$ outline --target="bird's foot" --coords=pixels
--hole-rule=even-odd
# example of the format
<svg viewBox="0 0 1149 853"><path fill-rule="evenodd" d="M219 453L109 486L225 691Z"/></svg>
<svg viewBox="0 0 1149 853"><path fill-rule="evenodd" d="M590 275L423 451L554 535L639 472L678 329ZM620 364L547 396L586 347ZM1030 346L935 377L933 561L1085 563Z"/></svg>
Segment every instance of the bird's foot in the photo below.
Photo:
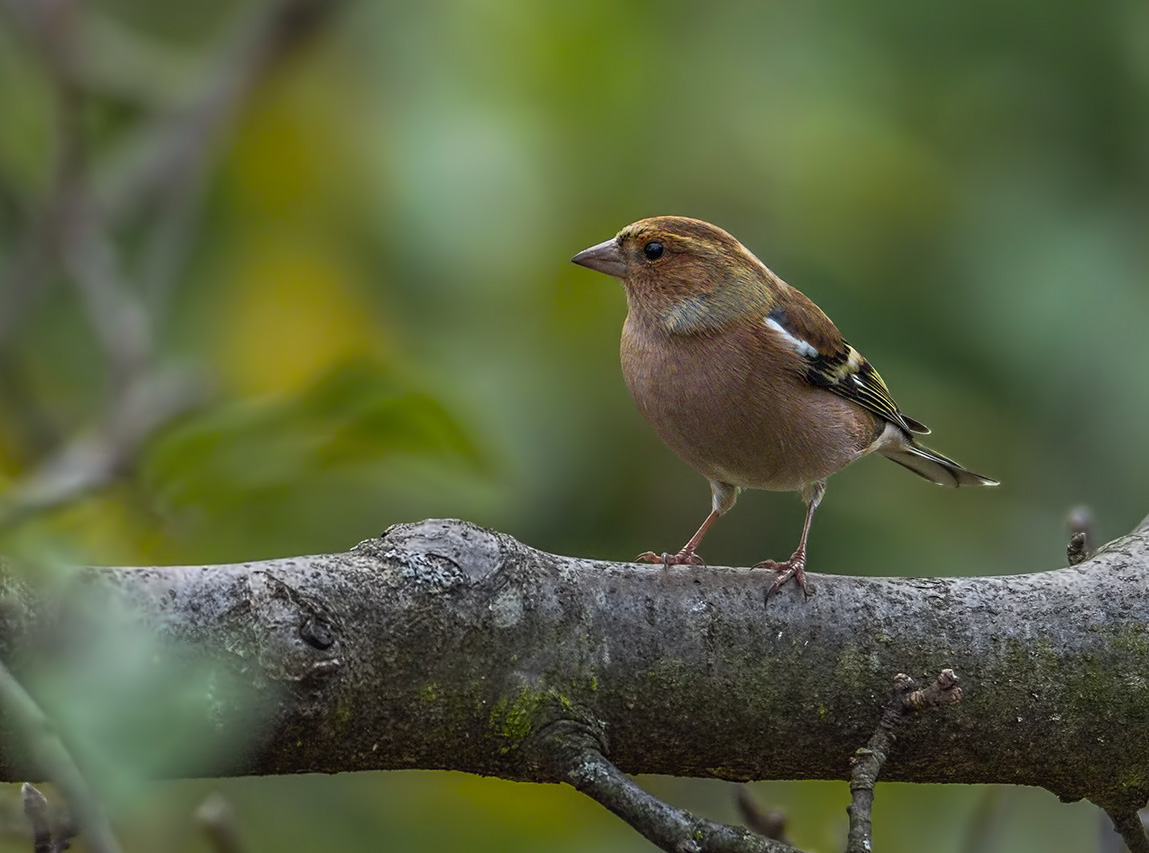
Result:
<svg viewBox="0 0 1149 853"><path fill-rule="evenodd" d="M646 551L636 556L633 562L641 562L661 564L667 567L674 565L705 565L704 561L692 550L685 549L675 554L666 553L658 554L652 551Z"/></svg>
<svg viewBox="0 0 1149 853"><path fill-rule="evenodd" d="M755 564L754 568L766 569L778 573L765 595L766 601L792 578L796 581L806 598L810 596L811 592L807 585L805 570L806 558L805 554L799 551L794 553L789 560L783 563L771 560L763 561Z"/></svg>

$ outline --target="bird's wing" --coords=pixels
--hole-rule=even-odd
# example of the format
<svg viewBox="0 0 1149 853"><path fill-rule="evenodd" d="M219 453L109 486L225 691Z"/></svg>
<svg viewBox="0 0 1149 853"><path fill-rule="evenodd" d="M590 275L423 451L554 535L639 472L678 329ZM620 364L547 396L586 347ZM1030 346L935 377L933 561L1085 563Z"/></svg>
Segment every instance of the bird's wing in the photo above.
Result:
<svg viewBox="0 0 1149 853"><path fill-rule="evenodd" d="M909 432L928 434L930 428L902 414L879 374L861 354L843 338L835 326L818 307L797 291L791 290L784 304L776 306L765 315L765 323L784 335L804 359L806 366L806 379L813 385L824 388L861 406L880 417L901 427Z"/></svg>

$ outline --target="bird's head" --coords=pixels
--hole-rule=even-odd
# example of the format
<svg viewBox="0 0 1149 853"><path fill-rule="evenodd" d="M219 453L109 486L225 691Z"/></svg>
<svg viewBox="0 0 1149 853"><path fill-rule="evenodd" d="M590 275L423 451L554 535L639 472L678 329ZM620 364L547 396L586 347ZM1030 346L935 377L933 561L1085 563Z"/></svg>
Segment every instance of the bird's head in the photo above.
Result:
<svg viewBox="0 0 1149 853"><path fill-rule="evenodd" d="M625 288L630 312L658 323L673 332L692 332L721 325L762 307L766 302L773 276L759 260L726 231L703 221L678 216L663 216L640 220L625 227L613 238L584 250L571 258L574 263L620 278Z"/></svg>

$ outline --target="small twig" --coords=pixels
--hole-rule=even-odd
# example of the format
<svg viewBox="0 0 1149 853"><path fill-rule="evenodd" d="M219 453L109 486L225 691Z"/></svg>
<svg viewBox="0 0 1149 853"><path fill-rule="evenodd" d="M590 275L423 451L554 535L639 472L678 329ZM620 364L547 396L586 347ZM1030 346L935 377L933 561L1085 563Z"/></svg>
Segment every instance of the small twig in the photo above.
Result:
<svg viewBox="0 0 1149 853"><path fill-rule="evenodd" d="M1084 562L1092 556L1091 542L1094 538L1094 521L1092 512L1088 507L1081 505L1071 510L1067 519L1067 525L1070 535L1067 551L1068 565L1074 566Z"/></svg>
<svg viewBox="0 0 1149 853"><path fill-rule="evenodd" d="M195 812L195 818L217 853L242 853L243 847L235 821L234 812L230 805L219 792L212 792L204 800Z"/></svg>
<svg viewBox="0 0 1149 853"><path fill-rule="evenodd" d="M673 807L643 790L606 758L597 739L584 728L572 723L552 723L539 742L561 778L617 815L659 848L670 853L796 853L796 849L747 829L714 822Z"/></svg>
<svg viewBox="0 0 1149 853"><path fill-rule="evenodd" d="M68 819L61 820L54 828L47 799L38 789L29 783L23 783L21 790L21 796L24 814L31 827L34 853L60 853L70 849L72 840L78 833L73 823Z"/></svg>
<svg viewBox="0 0 1149 853"><path fill-rule="evenodd" d="M737 790L736 803L739 813L747 827L767 838L787 844L791 844L785 833L787 820L785 813L778 809L761 810L745 786L739 786Z"/></svg>
<svg viewBox="0 0 1149 853"><path fill-rule="evenodd" d="M34 853L52 853L53 847L53 841L47 800L39 790L29 783L23 783L21 791L24 812L32 829Z"/></svg>
<svg viewBox="0 0 1149 853"><path fill-rule="evenodd" d="M1149 853L1149 838L1138 811L1123 812L1118 814L1110 811L1108 813L1116 831L1121 837L1130 853Z"/></svg>
<svg viewBox="0 0 1149 853"><path fill-rule="evenodd" d="M917 690L913 679L901 672L894 678L894 693L866 747L859 748L854 755L850 787L853 801L847 808L850 823L846 851L850 853L869 853L872 849L872 806L875 784L896 737L896 732L906 717L914 713L929 710L959 701L962 693L957 677L952 669L944 669L930 686Z"/></svg>
<svg viewBox="0 0 1149 853"><path fill-rule="evenodd" d="M28 737L35 762L61 793L78 827L83 833L87 848L94 853L119 853L120 847L112 834L110 825L98 801L90 790L79 769L50 720L6 666L0 663L0 703L18 728Z"/></svg>

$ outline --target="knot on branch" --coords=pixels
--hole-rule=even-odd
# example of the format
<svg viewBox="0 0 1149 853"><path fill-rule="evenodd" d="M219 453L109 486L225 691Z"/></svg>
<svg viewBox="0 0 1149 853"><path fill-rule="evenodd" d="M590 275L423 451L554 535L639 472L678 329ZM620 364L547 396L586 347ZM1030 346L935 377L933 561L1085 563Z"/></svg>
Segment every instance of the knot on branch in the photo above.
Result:
<svg viewBox="0 0 1149 853"><path fill-rule="evenodd" d="M942 670L932 684L923 689L914 689L913 679L902 673L894 678L897 685L901 679L902 689L908 690L904 697L907 712L911 710L918 712L929 710L957 702L962 698L962 691L957 677L953 670L948 668Z"/></svg>
<svg viewBox="0 0 1149 853"><path fill-rule="evenodd" d="M398 580L404 583L445 590L462 584L479 582L497 572L503 564L500 539L488 530L468 522L450 519L430 519L418 523L394 525L386 530L380 538L362 541L353 549L353 553L376 561L398 572Z"/></svg>
<svg viewBox="0 0 1149 853"><path fill-rule="evenodd" d="M333 614L330 604L315 595L315 591L304 588L294 576L281 577L268 570L252 573L252 581L242 585L242 605L266 614L267 624L276 627L264 634L256 648L266 671L276 676L276 681L282 684L295 684L310 692L343 669L344 642L342 625ZM322 707L320 695L313 695L314 701L305 704L310 713L318 713Z"/></svg>
<svg viewBox="0 0 1149 853"><path fill-rule="evenodd" d="M565 781L577 787L588 765L582 759L586 754L605 755L609 754L607 738L601 721L564 717L542 723L522 746L528 762L545 769L557 781Z"/></svg>

